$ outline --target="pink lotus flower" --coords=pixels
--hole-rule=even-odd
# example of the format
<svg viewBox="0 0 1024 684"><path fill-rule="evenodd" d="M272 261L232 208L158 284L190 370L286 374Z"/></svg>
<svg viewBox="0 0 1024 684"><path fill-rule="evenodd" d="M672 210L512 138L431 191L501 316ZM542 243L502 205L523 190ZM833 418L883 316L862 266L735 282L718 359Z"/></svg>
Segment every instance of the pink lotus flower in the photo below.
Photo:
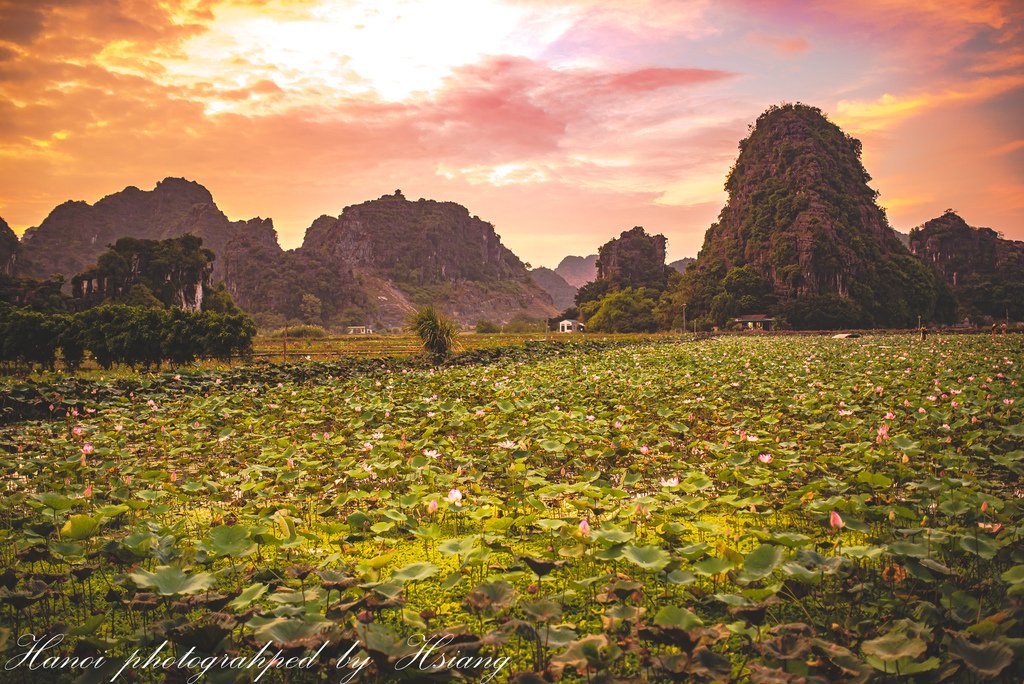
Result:
<svg viewBox="0 0 1024 684"><path fill-rule="evenodd" d="M453 487L445 499L445 501L453 505L462 505L460 503L463 499L463 494L457 489Z"/></svg>
<svg viewBox="0 0 1024 684"><path fill-rule="evenodd" d="M169 477L171 483L172 482L176 482L177 478L177 474L176 471L172 470Z"/></svg>
<svg viewBox="0 0 1024 684"><path fill-rule="evenodd" d="M981 505L981 511L983 512L987 511L989 506L987 501L983 501Z"/></svg>
<svg viewBox="0 0 1024 684"><path fill-rule="evenodd" d="M435 514L438 509L438 503L436 499L432 499L427 506L427 510L428 514Z"/></svg>
<svg viewBox="0 0 1024 684"><path fill-rule="evenodd" d="M617 421L614 423L614 427L617 429L622 428L623 424L621 421Z"/></svg>
<svg viewBox="0 0 1024 684"><path fill-rule="evenodd" d="M476 410L475 415L478 417L483 417L485 414L484 410L480 409Z"/></svg>
<svg viewBox="0 0 1024 684"><path fill-rule="evenodd" d="M984 529L993 533L997 533L1001 528L1001 523L995 523L979 522L978 525L979 528Z"/></svg>
<svg viewBox="0 0 1024 684"><path fill-rule="evenodd" d="M889 437L889 424L882 424L877 431L876 442L879 443L888 439Z"/></svg>
<svg viewBox="0 0 1024 684"><path fill-rule="evenodd" d="M72 433L77 436L77 435L81 435L83 432L83 428L80 426L75 425L72 429Z"/></svg>
<svg viewBox="0 0 1024 684"><path fill-rule="evenodd" d="M589 536L591 533L591 528L586 518L585 518L580 521L578 528L580 534L583 536Z"/></svg>
<svg viewBox="0 0 1024 684"><path fill-rule="evenodd" d="M763 453L758 456L758 460L763 463L767 464L773 462L773 457L769 454Z"/></svg>
<svg viewBox="0 0 1024 684"><path fill-rule="evenodd" d="M831 511L829 523L831 527L835 529L839 529L845 527L845 523L837 511Z"/></svg>
<svg viewBox="0 0 1024 684"><path fill-rule="evenodd" d="M287 461L287 465L289 468L293 468L295 464L293 458L288 458Z"/></svg>
<svg viewBox="0 0 1024 684"><path fill-rule="evenodd" d="M896 417L894 413L890 411L886 413L885 418L887 420L892 420Z"/></svg>
<svg viewBox="0 0 1024 684"><path fill-rule="evenodd" d="M83 497L88 498L92 496L93 491L92 484L88 485L87 486L83 492Z"/></svg>
<svg viewBox="0 0 1024 684"><path fill-rule="evenodd" d="M680 481L678 477L673 476L667 479L663 477L659 480L662 487L673 487L678 486Z"/></svg>
<svg viewBox="0 0 1024 684"><path fill-rule="evenodd" d="M645 445L640 447L640 452L645 455L649 453L649 448Z"/></svg>
<svg viewBox="0 0 1024 684"><path fill-rule="evenodd" d="M94 446L90 443L85 443L81 448L82 453L86 455L91 454L94 450Z"/></svg>

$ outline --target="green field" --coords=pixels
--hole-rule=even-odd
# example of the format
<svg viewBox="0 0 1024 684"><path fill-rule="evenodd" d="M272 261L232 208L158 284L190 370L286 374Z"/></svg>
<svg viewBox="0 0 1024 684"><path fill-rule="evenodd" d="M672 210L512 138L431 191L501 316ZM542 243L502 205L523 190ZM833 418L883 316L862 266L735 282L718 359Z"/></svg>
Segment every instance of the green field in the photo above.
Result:
<svg viewBox="0 0 1024 684"><path fill-rule="evenodd" d="M1022 513L1024 337L879 335L846 340L813 337L639 338L545 342L471 352L440 368L401 358L334 359L309 347L310 361L287 366L242 365L145 375L90 372L86 378L6 379L0 458L0 597L4 662L27 650L16 640L30 634L67 634L62 654L104 655L108 669L85 681L107 681L138 648L233 657L254 653L269 640L288 655L319 653L313 671L271 669L259 681L340 681L351 673L331 662L350 653L369 658L360 681L441 681L455 677L515 682L565 681L1018 681L1024 645L1024 554ZM438 632L458 635L432 669L396 668L416 650L407 639ZM214 667L201 681L252 681L260 672ZM13 681L59 681L71 671L1 671ZM449 654L492 658L475 671ZM163 681L165 670L138 671L140 681Z"/></svg>

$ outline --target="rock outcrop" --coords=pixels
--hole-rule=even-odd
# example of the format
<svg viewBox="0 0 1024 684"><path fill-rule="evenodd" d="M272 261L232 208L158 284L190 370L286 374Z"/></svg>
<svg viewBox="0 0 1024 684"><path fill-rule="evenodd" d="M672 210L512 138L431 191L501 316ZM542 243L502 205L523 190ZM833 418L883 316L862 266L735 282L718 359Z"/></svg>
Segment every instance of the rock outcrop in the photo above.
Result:
<svg viewBox="0 0 1024 684"><path fill-rule="evenodd" d="M136 304L158 303L163 306L179 308L188 311L200 311L203 307L204 294L211 289L210 279L214 260L213 252L202 247L202 239L188 234L183 236L160 241L122 237L107 251L100 256L96 264L72 278L72 297L85 306L93 306L108 301Z"/></svg>
<svg viewBox="0 0 1024 684"><path fill-rule="evenodd" d="M167 178L149 192L130 187L93 203L67 202L55 208L39 226L31 229L9 249L0 230L0 268L13 261L8 252L19 252L15 265L18 275L41 278L58 273L68 280L83 272L78 288L85 287L85 298L107 298L113 286L118 298L124 285L107 278L107 286L85 272L119 239L163 240L187 234L196 235L215 256L209 280L224 282L226 290L241 308L268 322L298 318L303 298L315 297L321 304L321 322L336 325L360 323L385 328L401 325L411 310L424 303L437 304L468 326L483 318L504 323L515 318L546 319L557 312L551 298L532 281L524 264L502 244L493 227L455 203L424 200L410 202L398 193L346 208L339 217L322 216L310 226L301 249L286 251L280 247L271 219L231 221L220 211L206 187L183 179Z"/></svg>
<svg viewBox="0 0 1024 684"><path fill-rule="evenodd" d="M367 316L384 328L401 324L416 305L435 303L464 325L471 325L481 318L503 323L516 318L546 319L557 312L550 296L532 281L524 264L502 244L492 224L483 221L458 204L424 199L409 201L399 192L346 208L339 217L320 216L309 228L297 255L311 262L335 264L362 281L369 298Z"/></svg>
<svg viewBox="0 0 1024 684"><path fill-rule="evenodd" d="M960 316L980 322L986 318L1002 319L1007 316L1017 319L1024 317L1024 242L1004 239L994 229L972 227L952 210L912 230L909 237L911 251L939 274L952 289L961 309Z"/></svg>
<svg viewBox="0 0 1024 684"><path fill-rule="evenodd" d="M78 201L68 201L55 208L39 226L28 229L22 238L18 270L20 274L40 278L59 273L69 278L90 266L108 247L123 237L159 240L190 234L202 238L204 246L219 256L223 254L226 243L249 226L243 222L231 222L215 204L209 191L198 183L180 178L166 178L158 183L152 191L144 191L132 186L101 199L94 204ZM213 279L223 279L221 265L215 262Z"/></svg>
<svg viewBox="0 0 1024 684"><path fill-rule="evenodd" d="M19 251L19 242L17 236L9 226L4 219L0 218L0 274L9 276L14 274L15 266Z"/></svg>
<svg viewBox="0 0 1024 684"><path fill-rule="evenodd" d="M900 243L876 201L877 193L868 186L869 177L860 160L861 143L840 130L816 108L798 104L773 107L759 117L749 137L740 142L740 154L725 183L729 198L717 221L708 230L698 259L683 276L684 302L707 324L721 325L741 314L772 313L798 328L897 327L916 324L919 315L925 320L949 318L951 301L936 277Z"/></svg>
<svg viewBox="0 0 1024 684"><path fill-rule="evenodd" d="M615 289L646 287L661 291L665 290L670 269L665 263L667 239L664 235L650 235L641 227L637 226L630 230L622 232L618 238L613 239L601 246L596 264L597 270L597 282L605 281L612 284Z"/></svg>

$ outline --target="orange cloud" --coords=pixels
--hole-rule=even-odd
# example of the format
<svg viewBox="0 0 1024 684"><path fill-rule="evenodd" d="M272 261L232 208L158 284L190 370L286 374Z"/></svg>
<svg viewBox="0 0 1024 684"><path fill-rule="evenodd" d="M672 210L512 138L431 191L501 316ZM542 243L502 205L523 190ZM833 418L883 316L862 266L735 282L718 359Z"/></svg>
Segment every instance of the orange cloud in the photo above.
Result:
<svg viewBox="0 0 1024 684"><path fill-rule="evenodd" d="M837 105L836 123L857 132L880 130L897 125L906 119L919 114L929 109L960 102L972 102L985 101L1024 86L1024 74L1018 75L978 79L940 92L930 93L926 92L905 96L894 96L888 93L873 101L856 101L840 100Z"/></svg>
<svg viewBox="0 0 1024 684"><path fill-rule="evenodd" d="M770 47L780 54L787 55L795 55L807 52L811 46L809 41L801 37L789 37L777 36L758 31L750 34L749 39L756 44L762 44Z"/></svg>
<svg viewBox="0 0 1024 684"><path fill-rule="evenodd" d="M593 246L637 223L670 236L670 255L693 255L722 201L721 184L750 122L769 104L794 97L819 105L864 138L867 163L885 197L935 200L890 202L892 217L903 226L941 205L970 207L982 215L969 221L1005 227L1024 225L1010 192L1021 180L1013 166L1023 134L1008 102L1021 88L1020 7L1011 2L918 3L872 0L866 12L825 1L734 4L669 0L501 0L371 3L316 0L38 0L0 0L0 214L19 229L38 223L53 206L69 198L92 200L131 184L146 188L168 174L204 182L230 217L273 216L284 243L293 247L312 218L400 187L409 195L458 200L497 225L507 243L535 262ZM935 162L942 158L967 157L950 170ZM765 44L787 60L765 60ZM955 124L942 116L954 108L961 116ZM954 182L969 167L971 178Z"/></svg>

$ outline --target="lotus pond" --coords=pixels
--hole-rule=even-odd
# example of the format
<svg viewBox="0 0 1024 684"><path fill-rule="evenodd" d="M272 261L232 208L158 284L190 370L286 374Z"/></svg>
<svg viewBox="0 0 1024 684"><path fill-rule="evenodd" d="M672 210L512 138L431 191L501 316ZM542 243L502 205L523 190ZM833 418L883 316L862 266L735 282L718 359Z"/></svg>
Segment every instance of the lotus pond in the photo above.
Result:
<svg viewBox="0 0 1024 684"><path fill-rule="evenodd" d="M1024 643L1023 337L917 337L892 335L841 340L791 337L644 341L538 346L432 368L412 362L375 362L356 368L329 363L170 373L117 380L4 381L4 392L39 410L10 415L0 429L0 638L5 681L110 681L133 653L242 659L271 644L279 657L264 670L213 666L199 681L618 681L1019 681ZM100 668L29 669L26 635L64 635L44 657L105 658ZM187 681L201 672L197 660L123 671L116 681ZM413 666L404 668L431 637L438 646ZM303 670L282 667L287 657L314 658Z"/></svg>

